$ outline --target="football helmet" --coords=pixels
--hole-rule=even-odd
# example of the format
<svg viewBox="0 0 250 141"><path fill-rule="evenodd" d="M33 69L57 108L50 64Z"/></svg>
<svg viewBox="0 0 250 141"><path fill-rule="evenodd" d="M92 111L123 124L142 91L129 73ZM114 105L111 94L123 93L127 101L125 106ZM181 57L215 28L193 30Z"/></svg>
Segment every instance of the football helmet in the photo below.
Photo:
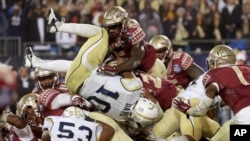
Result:
<svg viewBox="0 0 250 141"><path fill-rule="evenodd" d="M85 119L85 114L83 110L75 106L69 106L71 107L67 107L64 111L62 115L62 116L67 117L73 117L81 119Z"/></svg>
<svg viewBox="0 0 250 141"><path fill-rule="evenodd" d="M136 44L143 40L145 36L145 32L143 30L140 26L140 24L134 19L129 19L127 23L127 32L132 35L131 39L132 41L132 45Z"/></svg>
<svg viewBox="0 0 250 141"><path fill-rule="evenodd" d="M170 40L167 36L163 35L157 35L153 36L151 40L148 42L153 45L157 52L164 52L164 55L158 59L162 59L161 60L172 58L171 57L173 51L172 44Z"/></svg>
<svg viewBox="0 0 250 141"><path fill-rule="evenodd" d="M220 67L226 66L233 65L236 63L236 56L231 47L230 47L226 45L218 45L213 48L212 49L209 53L208 57L207 58L207 65L209 70L214 69Z"/></svg>
<svg viewBox="0 0 250 141"><path fill-rule="evenodd" d="M24 119L29 125L36 126L40 126L42 123L41 119L40 106L38 100L39 100L39 96L37 94L33 93L29 93L25 95L18 101L17 106L16 115Z"/></svg>
<svg viewBox="0 0 250 141"><path fill-rule="evenodd" d="M123 31L125 27L124 27L127 20L128 14L126 11L126 10L119 6L115 6L109 9L104 13L104 17L103 22L104 27L108 27L120 24L122 25L122 31Z"/></svg>
<svg viewBox="0 0 250 141"><path fill-rule="evenodd" d="M159 111L157 104L154 103L150 100L146 98L140 97L137 102L133 105L130 112L129 117L130 118L135 122L136 122L140 129L141 128L145 128L152 124L156 121L158 121L161 113Z"/></svg>
<svg viewBox="0 0 250 141"><path fill-rule="evenodd" d="M47 70L44 70L36 68L35 73L35 82L38 87L43 90L49 88L53 88L58 84L59 80L59 75L58 73Z"/></svg>

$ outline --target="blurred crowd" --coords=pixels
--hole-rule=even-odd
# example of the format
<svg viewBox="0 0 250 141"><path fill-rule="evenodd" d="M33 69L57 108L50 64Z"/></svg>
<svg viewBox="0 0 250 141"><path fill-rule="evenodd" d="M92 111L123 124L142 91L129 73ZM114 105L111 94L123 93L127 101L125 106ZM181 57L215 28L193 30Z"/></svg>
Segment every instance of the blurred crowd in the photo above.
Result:
<svg viewBox="0 0 250 141"><path fill-rule="evenodd" d="M22 42L38 42L42 43L47 42L54 42L62 47L63 51L68 51L73 49L71 47L84 40L74 35L63 33L51 34L46 31L46 15L49 8L53 8L55 11L58 18L66 22L79 23L88 23L102 26L102 17L104 12L110 7L116 5L122 6L130 14L128 16L138 20L146 34L145 40L149 40L153 36L159 34L163 34L167 36L172 40L174 49L178 49L188 51L210 50L212 46L223 42L239 50L247 50L249 45L248 39L250 35L250 0L7 0L0 0L0 36L17 36L22 37Z"/></svg>

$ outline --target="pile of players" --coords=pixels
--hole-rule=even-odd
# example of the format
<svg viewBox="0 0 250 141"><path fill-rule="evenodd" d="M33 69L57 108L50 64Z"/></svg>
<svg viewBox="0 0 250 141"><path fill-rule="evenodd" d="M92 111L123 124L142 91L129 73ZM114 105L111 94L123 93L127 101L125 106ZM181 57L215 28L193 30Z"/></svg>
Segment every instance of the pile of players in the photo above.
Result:
<svg viewBox="0 0 250 141"><path fill-rule="evenodd" d="M190 55L184 52L174 52L171 45L171 41L165 35L156 35L148 42L144 40L145 34L137 21L128 17L128 13L122 8L117 5L105 11L102 27L86 24L64 23L57 19L52 9L49 10L47 19L49 27L48 31L52 33L59 32L66 32L89 38L82 46L74 60L47 60L39 58L33 53L32 48L27 48L24 67L35 68L36 88L18 101L16 116L5 108L15 100L16 75L11 68L3 64L0 65L0 110L1 133L0 140L29 141L43 140L41 141L60 140L71 141L75 140L82 141L133 141L197 141L203 138L215 141L229 141L229 124L249 124L250 104L250 96L248 92L250 88L249 66L235 65L236 58L233 50L227 45L216 45L210 52L207 58L208 71L204 72L194 61ZM221 127L216 121L214 108L223 102L231 108L234 114L233 118ZM59 72L66 72L65 82L59 82Z"/></svg>

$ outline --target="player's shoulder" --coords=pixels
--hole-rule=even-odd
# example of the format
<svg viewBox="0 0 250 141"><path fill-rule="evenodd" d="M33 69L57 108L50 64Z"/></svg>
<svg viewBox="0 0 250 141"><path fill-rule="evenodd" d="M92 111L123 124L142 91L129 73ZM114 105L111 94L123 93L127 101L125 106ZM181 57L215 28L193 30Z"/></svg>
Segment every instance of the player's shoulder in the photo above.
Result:
<svg viewBox="0 0 250 141"><path fill-rule="evenodd" d="M181 67L179 68L185 70L187 69L193 64L193 60L192 56L187 53L183 52L173 52L173 55L171 61L172 59L172 63L174 68Z"/></svg>
<svg viewBox="0 0 250 141"><path fill-rule="evenodd" d="M189 54L185 52L173 52L172 59L173 60L178 62L179 60L180 64L182 62L193 61L193 57Z"/></svg>

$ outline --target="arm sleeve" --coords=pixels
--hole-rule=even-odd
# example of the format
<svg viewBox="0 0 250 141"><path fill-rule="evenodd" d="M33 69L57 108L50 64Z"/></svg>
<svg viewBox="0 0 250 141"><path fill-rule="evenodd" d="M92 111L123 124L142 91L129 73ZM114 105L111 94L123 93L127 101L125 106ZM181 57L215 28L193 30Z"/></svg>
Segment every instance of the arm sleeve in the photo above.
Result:
<svg viewBox="0 0 250 141"><path fill-rule="evenodd" d="M30 141L35 138L29 125L27 124L23 129L19 129L15 127L14 126L14 131L16 135L17 135L20 140L23 140Z"/></svg>
<svg viewBox="0 0 250 141"><path fill-rule="evenodd" d="M101 32L102 28L94 25L86 24L70 23L63 23L59 28L58 30L61 32L72 33L72 34L76 34L80 36L89 38L96 35L100 32Z"/></svg>
<svg viewBox="0 0 250 141"><path fill-rule="evenodd" d="M213 103L214 99L210 98L209 97L205 95L203 99L200 101L199 105L195 106L194 108L190 108L187 112L189 115L194 116L202 116L206 114L206 113L210 108Z"/></svg>
<svg viewBox="0 0 250 141"><path fill-rule="evenodd" d="M53 101L51 103L51 109L58 109L62 107L69 106L73 105L72 104L71 99L71 95L67 93L62 93L58 95L53 99Z"/></svg>

